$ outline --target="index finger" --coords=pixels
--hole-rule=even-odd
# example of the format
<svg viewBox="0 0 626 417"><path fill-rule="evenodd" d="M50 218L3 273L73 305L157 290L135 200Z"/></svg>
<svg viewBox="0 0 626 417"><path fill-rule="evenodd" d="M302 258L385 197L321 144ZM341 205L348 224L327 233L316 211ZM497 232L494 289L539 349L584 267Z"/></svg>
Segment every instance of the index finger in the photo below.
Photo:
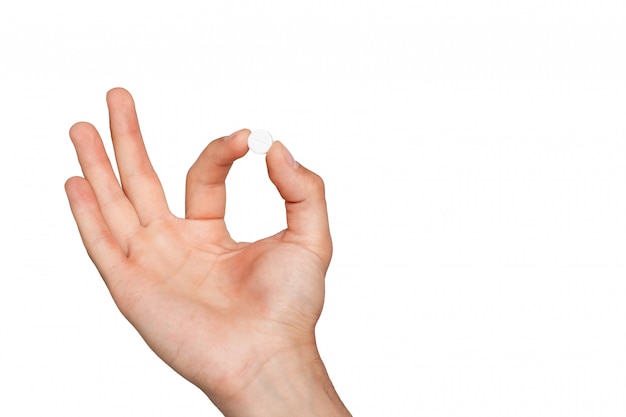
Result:
<svg viewBox="0 0 626 417"><path fill-rule="evenodd" d="M244 156L248 152L247 139L251 130L243 129L228 136L214 140L206 147L188 172L186 183L186 208L185 217L189 219L224 219L225 215L226 193L225 180L234 161Z"/></svg>

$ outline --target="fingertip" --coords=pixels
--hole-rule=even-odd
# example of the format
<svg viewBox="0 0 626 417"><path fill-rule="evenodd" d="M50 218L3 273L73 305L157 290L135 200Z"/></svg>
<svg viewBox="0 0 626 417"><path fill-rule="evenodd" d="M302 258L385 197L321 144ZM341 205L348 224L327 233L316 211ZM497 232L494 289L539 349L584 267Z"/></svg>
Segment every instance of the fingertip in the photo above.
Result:
<svg viewBox="0 0 626 417"><path fill-rule="evenodd" d="M73 176L66 180L64 184L64 187L66 191L76 186L75 184L76 184L83 178L78 176Z"/></svg>
<svg viewBox="0 0 626 417"><path fill-rule="evenodd" d="M231 163L235 160L240 158L244 156L248 153L249 149L247 144L247 140L251 132L249 128L243 128L223 138L223 144L227 150L228 150L224 156L227 159L228 163Z"/></svg>
<svg viewBox="0 0 626 417"><path fill-rule="evenodd" d="M266 157L269 177L275 185L285 202L289 204L296 203L300 203L306 201L312 205L315 209L325 213L325 189L323 180L320 176L298 163L284 144L279 141L275 141L272 145Z"/></svg>
<svg viewBox="0 0 626 417"><path fill-rule="evenodd" d="M267 155L267 161L268 173L272 181L277 187L282 197L288 202L297 202L307 198L324 199L324 183L321 177L300 164L293 156L286 146L279 141L275 141Z"/></svg>
<svg viewBox="0 0 626 417"><path fill-rule="evenodd" d="M69 132L70 139L74 140L78 137L83 135L88 132L92 132L95 128L91 123L83 121L79 121L70 127Z"/></svg>
<svg viewBox="0 0 626 417"><path fill-rule="evenodd" d="M75 215L96 200L88 182L83 177L75 176L66 180L64 185L65 191L71 207L72 211Z"/></svg>
<svg viewBox="0 0 626 417"><path fill-rule="evenodd" d="M81 197L88 195L92 192L88 183L86 179L82 177L78 176L73 176L65 181L64 188L69 199L72 200L78 200L82 199Z"/></svg>
<svg viewBox="0 0 626 417"><path fill-rule="evenodd" d="M108 91L106 96L106 100L109 110L110 122L117 125L118 129L123 126L128 127L127 125L130 121L133 129L137 123L136 118L137 118L135 104L133 97L128 91L120 87L116 87Z"/></svg>
<svg viewBox="0 0 626 417"><path fill-rule="evenodd" d="M112 101L110 100L125 99L132 98L132 97L129 91L121 87L116 87L109 90L106 95L107 102Z"/></svg>
<svg viewBox="0 0 626 417"><path fill-rule="evenodd" d="M291 153L283 143L279 141L274 141L271 146L266 156L267 163L268 165L268 169L284 169L289 168L294 169L298 169L300 165L295 159Z"/></svg>
<svg viewBox="0 0 626 417"><path fill-rule="evenodd" d="M222 138L215 140L208 146L208 151L215 158L215 162L219 165L231 165L236 160L246 155L248 151L247 140L250 133L249 129L245 128L234 132L231 134Z"/></svg>
<svg viewBox="0 0 626 417"><path fill-rule="evenodd" d="M243 140L245 137L246 141L251 132L251 130L247 128L243 128L234 132L229 135L224 137L224 140L233 140L231 139L239 138L239 140Z"/></svg>

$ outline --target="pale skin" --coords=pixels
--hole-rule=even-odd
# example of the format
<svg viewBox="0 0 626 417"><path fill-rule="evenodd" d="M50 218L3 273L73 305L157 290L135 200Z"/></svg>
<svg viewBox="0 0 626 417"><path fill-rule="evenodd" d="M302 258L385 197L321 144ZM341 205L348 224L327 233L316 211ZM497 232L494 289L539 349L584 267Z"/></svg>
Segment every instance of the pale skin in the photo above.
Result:
<svg viewBox="0 0 626 417"><path fill-rule="evenodd" d="M224 220L226 200L225 179L234 161L246 155L249 130L244 129L209 143L187 174L185 219L176 217L169 210L161 184L149 160L140 131L133 99L125 89L117 88L107 93L111 134L120 182L115 175L99 134L91 124L83 122L74 125L69 132L85 177L70 177L65 186L71 208L85 246L119 309L138 331L154 352L181 375L200 388L227 417L298 416L350 416L334 389L318 352L315 340L315 327L323 306L325 276L332 253L323 182L319 176L296 162L281 142L274 142L266 156L269 177L285 201L287 228L274 235L252 243L236 242L230 236Z"/></svg>

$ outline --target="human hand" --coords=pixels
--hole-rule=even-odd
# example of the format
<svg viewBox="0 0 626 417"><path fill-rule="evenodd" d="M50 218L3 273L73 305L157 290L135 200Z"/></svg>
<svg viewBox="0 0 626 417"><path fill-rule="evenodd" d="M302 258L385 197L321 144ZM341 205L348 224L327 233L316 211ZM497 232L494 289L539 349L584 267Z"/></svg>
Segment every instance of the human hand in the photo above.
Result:
<svg viewBox="0 0 626 417"><path fill-rule="evenodd" d="M325 274L331 258L332 249L322 179L299 164L280 142L275 142L266 157L269 176L286 203L287 229L253 243L234 242L225 225L225 180L232 163L246 154L248 129L211 142L187 173L185 219L177 218L169 211L162 187L145 150L132 97L124 89L113 89L107 95L112 140L120 178L118 182L98 132L88 123L77 123L69 131L85 178L71 177L65 185L72 211L88 253L104 280L117 306L158 356L184 377L203 390L226 416L313 415L313 411L330 415L349 415L334 392L316 348L314 329L323 307Z"/></svg>

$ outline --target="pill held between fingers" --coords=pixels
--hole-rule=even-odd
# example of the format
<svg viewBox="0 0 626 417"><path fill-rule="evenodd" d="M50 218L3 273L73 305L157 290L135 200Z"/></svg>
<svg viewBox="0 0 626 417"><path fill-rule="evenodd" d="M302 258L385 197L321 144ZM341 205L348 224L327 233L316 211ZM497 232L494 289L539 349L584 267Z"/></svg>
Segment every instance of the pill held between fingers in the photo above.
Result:
<svg viewBox="0 0 626 417"><path fill-rule="evenodd" d="M261 154L266 154L269 150L273 142L273 139L270 133L264 130L256 130L251 132L248 138L248 145L249 149L256 153Z"/></svg>

